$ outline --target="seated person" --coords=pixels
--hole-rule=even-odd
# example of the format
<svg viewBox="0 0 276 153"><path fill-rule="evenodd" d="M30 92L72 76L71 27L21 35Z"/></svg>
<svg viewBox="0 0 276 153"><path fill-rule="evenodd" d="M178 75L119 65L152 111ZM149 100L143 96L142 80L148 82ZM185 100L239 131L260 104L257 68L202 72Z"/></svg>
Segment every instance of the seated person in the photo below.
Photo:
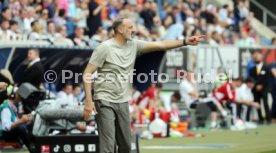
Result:
<svg viewBox="0 0 276 153"><path fill-rule="evenodd" d="M177 102L178 104L181 100L181 96L179 92L177 91L175 91L171 96L170 100L171 102L171 121L174 122L178 122L176 123L180 122L179 107L178 109Z"/></svg>
<svg viewBox="0 0 276 153"><path fill-rule="evenodd" d="M59 91L57 95L57 99L61 100L62 104L70 106L77 106L78 104L78 103L74 97L73 92L73 85L68 83L66 83L61 91Z"/></svg>
<svg viewBox="0 0 276 153"><path fill-rule="evenodd" d="M181 96L182 102L183 100L186 104L187 108L191 109L195 109L196 108L198 103L206 103L209 108L211 109L211 128L215 128L217 124L216 122L217 118L217 108L225 118L226 114L227 116L227 112L222 108L221 104L219 104L215 98L200 98L199 95L198 91L193 82L193 72L189 71L186 77L182 79L179 87L179 91Z"/></svg>
<svg viewBox="0 0 276 153"><path fill-rule="evenodd" d="M254 101L254 97L252 91L253 86L254 88L255 82L253 78L247 78L241 86L236 89L236 99L247 100ZM245 121L250 121L250 115L246 113L250 111L247 110L251 108L252 107L245 105L241 105L242 108L241 109L239 113L238 111L239 117L239 118ZM249 116L246 116L247 115Z"/></svg>
<svg viewBox="0 0 276 153"><path fill-rule="evenodd" d="M219 87L214 90L213 95L220 103L226 102L227 107L230 107L234 117L233 119L234 125L236 122L236 115L238 114L235 114L236 110L236 104L241 104L254 107L258 109L260 106L259 104L255 102L251 99L237 99L236 97L236 93L235 89L236 89L241 86L243 82L242 78L235 78L231 81L228 81Z"/></svg>
<svg viewBox="0 0 276 153"><path fill-rule="evenodd" d="M20 118L18 118L17 110L16 106L22 99L19 93L16 92L14 98L9 98L3 102L0 107L0 116L1 114L0 123L0 135L4 140L8 142L12 142L16 141L17 142L21 142L22 140L23 144L25 144L28 149L30 153L34 153L34 145L32 145L30 138L30 134L27 128L26 123L32 120L32 114L24 115Z"/></svg>

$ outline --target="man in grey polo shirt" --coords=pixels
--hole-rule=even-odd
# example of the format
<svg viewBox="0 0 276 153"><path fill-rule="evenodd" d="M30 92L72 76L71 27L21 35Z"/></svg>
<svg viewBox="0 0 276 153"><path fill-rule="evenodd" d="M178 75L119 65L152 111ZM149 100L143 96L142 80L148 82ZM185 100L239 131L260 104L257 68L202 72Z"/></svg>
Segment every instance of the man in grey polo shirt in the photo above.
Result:
<svg viewBox="0 0 276 153"><path fill-rule="evenodd" d="M96 120L99 129L100 149L100 153L113 153L116 144L118 147L118 153L130 153L131 149L131 141L130 120L128 106L128 102L131 98L132 85L130 82L132 75L132 71L134 67L134 63L137 55L140 54L156 51L163 51L187 45L196 45L205 36L196 36L183 40L173 40L154 42L149 42L138 40L132 38L135 32L134 30L133 23L130 19L124 18L120 18L113 22L113 29L115 33L115 37L100 44L93 52L88 64L83 73L85 96L86 94L86 104L84 108L84 115L85 119L89 119L92 112L97 113ZM98 76L95 82L94 96L92 101L91 86L91 81L88 76L89 76L97 70L98 72Z"/></svg>

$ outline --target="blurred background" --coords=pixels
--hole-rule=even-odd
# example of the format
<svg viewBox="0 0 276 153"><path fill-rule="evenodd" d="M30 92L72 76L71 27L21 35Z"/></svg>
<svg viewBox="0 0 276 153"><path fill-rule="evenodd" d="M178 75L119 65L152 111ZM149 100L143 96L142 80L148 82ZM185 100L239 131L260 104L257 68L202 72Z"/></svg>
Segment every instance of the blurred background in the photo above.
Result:
<svg viewBox="0 0 276 153"><path fill-rule="evenodd" d="M132 151L144 153L183 152L203 152L210 153L223 152L228 153L237 152L270 153L276 152L276 32L276 1L272 0L0 0L0 114L0 152L94 152L98 152L97 126L92 115L90 122L84 122L82 116L82 109L85 101L81 75L90 58L94 48L104 41L113 37L112 25L113 21L120 17L127 17L134 21L135 32L135 39L151 41L184 39L194 35L205 35L205 39L197 46L182 47L166 52L157 52L138 56L136 61L132 95L132 99L129 104L133 142ZM158 74L154 76L155 82L151 80L139 81L139 74L149 74L153 71ZM91 77L97 77L97 73Z"/></svg>

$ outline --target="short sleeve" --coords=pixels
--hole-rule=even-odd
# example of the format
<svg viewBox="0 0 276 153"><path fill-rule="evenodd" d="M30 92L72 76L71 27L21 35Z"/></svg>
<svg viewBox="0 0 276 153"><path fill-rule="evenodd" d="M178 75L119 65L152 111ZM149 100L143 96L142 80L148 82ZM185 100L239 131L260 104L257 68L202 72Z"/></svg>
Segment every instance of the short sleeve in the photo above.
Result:
<svg viewBox="0 0 276 153"><path fill-rule="evenodd" d="M106 59L107 54L105 53L107 52L104 48L104 47L100 45L99 47L98 45L97 49L96 47L92 53L91 57L89 61L89 63L93 65L101 68L103 65Z"/></svg>
<svg viewBox="0 0 276 153"><path fill-rule="evenodd" d="M145 45L147 42L146 41L138 40L134 40L134 41L136 45L137 55L138 55L142 54L142 50Z"/></svg>
<svg viewBox="0 0 276 153"><path fill-rule="evenodd" d="M193 90L193 88L188 82L184 81L186 82L182 82L180 86L181 87L181 91L182 90L188 94L192 92Z"/></svg>

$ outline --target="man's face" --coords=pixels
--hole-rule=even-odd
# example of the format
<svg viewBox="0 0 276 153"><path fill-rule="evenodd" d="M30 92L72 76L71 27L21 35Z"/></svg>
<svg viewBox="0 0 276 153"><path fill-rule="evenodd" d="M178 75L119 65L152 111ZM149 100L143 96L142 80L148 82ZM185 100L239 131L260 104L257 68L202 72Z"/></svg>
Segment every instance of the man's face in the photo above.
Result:
<svg viewBox="0 0 276 153"><path fill-rule="evenodd" d="M258 63L262 62L263 58L263 55L261 53L257 52L255 52L253 56L255 62Z"/></svg>
<svg viewBox="0 0 276 153"><path fill-rule="evenodd" d="M42 12L42 16L44 19L48 19L48 10L46 9L45 8Z"/></svg>
<svg viewBox="0 0 276 153"><path fill-rule="evenodd" d="M121 29L123 37L127 40L132 40L132 39L134 36L135 32L133 24L131 20L129 19L124 19Z"/></svg>
<svg viewBox="0 0 276 153"><path fill-rule="evenodd" d="M72 85L66 85L65 89L64 87L64 92L68 94L71 94L73 92L73 88Z"/></svg>
<svg viewBox="0 0 276 153"><path fill-rule="evenodd" d="M252 89L254 87L255 83L253 82L248 82L247 84L248 88Z"/></svg>
<svg viewBox="0 0 276 153"><path fill-rule="evenodd" d="M79 27L77 27L77 30L76 28L75 33L76 37L81 38L83 36L84 32L83 28Z"/></svg>
<svg viewBox="0 0 276 153"><path fill-rule="evenodd" d="M27 57L29 61L31 61L37 58L38 57L37 53L33 50L29 50L28 52L28 56Z"/></svg>
<svg viewBox="0 0 276 153"><path fill-rule="evenodd" d="M80 95L81 91L81 87L76 87L74 90L74 96L76 96Z"/></svg>
<svg viewBox="0 0 276 153"><path fill-rule="evenodd" d="M4 21L4 23L3 21L1 26L2 30L8 30L10 26L8 21Z"/></svg>
<svg viewBox="0 0 276 153"><path fill-rule="evenodd" d="M27 17L27 11L26 10L22 10L20 14L20 17L23 19Z"/></svg>
<svg viewBox="0 0 276 153"><path fill-rule="evenodd" d="M10 29L15 32L18 32L19 30L18 26L19 25L15 24L11 26Z"/></svg>
<svg viewBox="0 0 276 153"><path fill-rule="evenodd" d="M62 36L67 37L67 28L64 26L63 26L60 32L62 35Z"/></svg>
<svg viewBox="0 0 276 153"><path fill-rule="evenodd" d="M48 32L50 33L54 33L55 31L55 27L54 23L49 23L48 26Z"/></svg>
<svg viewBox="0 0 276 153"><path fill-rule="evenodd" d="M12 14L11 9L7 9L4 13L3 11L3 17L8 20L11 20L12 18Z"/></svg>
<svg viewBox="0 0 276 153"><path fill-rule="evenodd" d="M239 80L233 80L232 85L233 83L234 88L237 88L241 86L243 82Z"/></svg>

